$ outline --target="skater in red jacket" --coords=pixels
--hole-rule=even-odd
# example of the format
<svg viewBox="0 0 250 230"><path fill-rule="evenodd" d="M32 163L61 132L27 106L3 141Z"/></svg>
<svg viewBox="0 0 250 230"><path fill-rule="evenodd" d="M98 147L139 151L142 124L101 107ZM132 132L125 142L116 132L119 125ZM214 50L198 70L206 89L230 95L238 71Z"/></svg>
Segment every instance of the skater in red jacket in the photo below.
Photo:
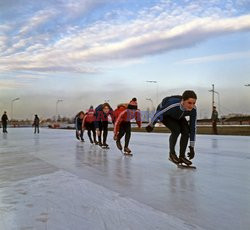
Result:
<svg viewBox="0 0 250 230"><path fill-rule="evenodd" d="M121 105L117 108L115 112L116 118L114 130L114 140L116 140L116 144L118 149L122 151L122 146L120 141L123 136L125 135L125 139L124 154L131 154L131 150L128 148L131 135L131 119L135 119L139 128L141 128L141 115L139 110L138 110L136 97L135 99L134 97L127 106L127 108L126 109L126 104Z"/></svg>
<svg viewBox="0 0 250 230"><path fill-rule="evenodd" d="M85 116L83 122L83 128L87 130L87 133L90 141L93 145L93 143L97 145L98 143L96 139L96 131L94 123L95 119L94 113L96 112L94 110L92 105L89 110L85 113ZM91 133L92 131L93 136L93 140L92 138Z"/></svg>

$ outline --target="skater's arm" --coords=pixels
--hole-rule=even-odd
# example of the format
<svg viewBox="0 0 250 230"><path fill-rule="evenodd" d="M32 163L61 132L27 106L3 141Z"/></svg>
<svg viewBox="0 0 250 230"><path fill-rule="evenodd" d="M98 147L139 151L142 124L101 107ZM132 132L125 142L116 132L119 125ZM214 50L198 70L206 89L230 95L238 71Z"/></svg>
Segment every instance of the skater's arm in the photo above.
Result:
<svg viewBox="0 0 250 230"><path fill-rule="evenodd" d="M122 112L118 117L114 125L114 136L116 137L118 135L120 127L121 122L125 119L124 118L127 114L127 110L126 110Z"/></svg>
<svg viewBox="0 0 250 230"><path fill-rule="evenodd" d="M193 147L195 146L196 133L197 125L197 111L195 107L191 112L190 119L190 146Z"/></svg>
<svg viewBox="0 0 250 230"><path fill-rule="evenodd" d="M157 110L152 119L150 123L149 124L152 128L156 124L158 120L162 121L163 117L163 115L165 115L169 114L170 110L176 107L179 107L180 105L180 103L176 103L168 102L165 104L161 103L157 108Z"/></svg>

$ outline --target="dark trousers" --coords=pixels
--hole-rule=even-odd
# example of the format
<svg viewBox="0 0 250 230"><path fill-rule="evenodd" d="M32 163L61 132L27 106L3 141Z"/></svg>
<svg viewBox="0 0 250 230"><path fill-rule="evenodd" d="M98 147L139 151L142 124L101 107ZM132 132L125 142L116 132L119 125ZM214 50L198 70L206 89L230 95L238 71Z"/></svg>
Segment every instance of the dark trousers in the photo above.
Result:
<svg viewBox="0 0 250 230"><path fill-rule="evenodd" d="M100 136L99 134L98 139L99 143L106 144L107 137L108 133L108 121L101 121L99 122L99 126ZM103 143L102 140L102 134L103 136Z"/></svg>
<svg viewBox="0 0 250 230"><path fill-rule="evenodd" d="M37 125L35 125L35 128L34 133L39 133L39 126Z"/></svg>
<svg viewBox="0 0 250 230"><path fill-rule="evenodd" d="M3 122L2 124L3 128L3 133L7 133L7 122Z"/></svg>
<svg viewBox="0 0 250 230"><path fill-rule="evenodd" d="M131 123L129 122L122 122L120 125L119 133L117 137L118 141L119 140L125 135L125 146L124 146L125 148L129 146L129 142L131 137Z"/></svg>
<svg viewBox="0 0 250 230"><path fill-rule="evenodd" d="M96 130L94 124L94 122L89 123L87 122L86 121L85 126L87 130L88 136L91 143L93 143L93 140L94 138L94 142L96 142ZM93 135L93 139L92 139L91 133L91 131Z"/></svg>
<svg viewBox="0 0 250 230"><path fill-rule="evenodd" d="M180 152L179 156L180 156L184 157L188 143L190 132L189 124L185 118L182 118L179 120L174 119L168 116L165 116L163 119L162 123L168 128L170 129L171 133L169 140L169 143L170 153L175 153L175 148L177 140L180 134L181 134L180 145Z"/></svg>
<svg viewBox="0 0 250 230"><path fill-rule="evenodd" d="M85 140L83 138L83 130L76 130L76 138L81 140L81 141ZM79 133L80 131L80 135Z"/></svg>
<svg viewBox="0 0 250 230"><path fill-rule="evenodd" d="M217 127L217 122L216 121L212 121L213 133L213 134L217 135L218 134Z"/></svg>

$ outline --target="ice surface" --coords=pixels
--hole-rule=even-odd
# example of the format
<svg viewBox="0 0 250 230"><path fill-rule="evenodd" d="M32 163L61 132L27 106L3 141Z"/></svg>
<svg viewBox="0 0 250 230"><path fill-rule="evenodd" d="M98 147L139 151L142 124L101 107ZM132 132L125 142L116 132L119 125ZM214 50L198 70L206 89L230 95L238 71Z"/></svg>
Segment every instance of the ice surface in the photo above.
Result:
<svg viewBox="0 0 250 230"><path fill-rule="evenodd" d="M168 160L168 134L133 133L130 146L133 152L134 157L124 157L116 148L110 132L109 137L110 150L104 150L99 147L90 144L85 133L85 143L78 142L74 136L74 131L41 129L40 135L34 135L30 128L22 129L9 129L8 135L0 135L0 229L6 230L13 229L49 229L53 230L76 229L165 229L250 229L250 138L248 137L198 135L194 164L197 166L197 170L179 169Z"/></svg>

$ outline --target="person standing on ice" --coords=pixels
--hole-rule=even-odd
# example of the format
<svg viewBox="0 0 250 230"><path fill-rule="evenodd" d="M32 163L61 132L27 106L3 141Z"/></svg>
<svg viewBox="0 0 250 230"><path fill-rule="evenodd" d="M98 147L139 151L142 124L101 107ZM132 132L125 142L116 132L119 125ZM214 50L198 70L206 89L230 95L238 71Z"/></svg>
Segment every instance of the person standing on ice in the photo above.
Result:
<svg viewBox="0 0 250 230"><path fill-rule="evenodd" d="M7 131L7 127L8 119L7 112L5 111L1 118L3 129L3 133L9 133Z"/></svg>
<svg viewBox="0 0 250 230"><path fill-rule="evenodd" d="M218 135L217 126L217 122L219 121L218 117L218 113L216 109L216 106L213 106L213 109L211 117L213 130L213 134Z"/></svg>
<svg viewBox="0 0 250 230"><path fill-rule="evenodd" d="M114 124L114 119L113 110L109 104L107 103L103 103L105 104L100 104L95 110L95 126L98 138L99 146L103 148L109 148L109 147L107 143L108 127L108 117L111 116L112 121Z"/></svg>
<svg viewBox="0 0 250 230"><path fill-rule="evenodd" d="M94 113L95 115L95 110L94 112L93 106L90 106L90 108L85 114L85 116L83 122L83 128L87 130L88 136L91 143L93 144L93 143L97 145L98 143L96 139L96 131L94 122L95 118ZM92 138L91 133L92 131L93 136L93 140Z"/></svg>
<svg viewBox="0 0 250 230"><path fill-rule="evenodd" d="M118 149L122 151L121 139L125 134L125 140L124 153L127 154L131 154L131 150L128 148L131 135L131 119L135 119L139 128L141 128L141 115L137 105L137 99L133 98L128 105L124 104L118 105L118 108L114 111L116 120L115 122L114 131L114 140L116 140L116 144Z"/></svg>
<svg viewBox="0 0 250 230"><path fill-rule="evenodd" d="M35 129L34 132L36 135L36 132L39 133L39 128L40 120L37 114L36 113L34 120L33 125Z"/></svg>
<svg viewBox="0 0 250 230"><path fill-rule="evenodd" d="M81 111L76 115L75 120L75 124L76 134L76 138L81 141L84 142L83 133L84 135L83 123L84 115L85 115L83 111Z"/></svg>
<svg viewBox="0 0 250 230"><path fill-rule="evenodd" d="M147 132L152 132L155 124L159 120L168 128L170 129L171 133L169 140L169 159L177 164L181 163L185 163L187 165L191 165L192 163L190 160L194 158L195 154L194 148L195 144L196 132L196 128L197 112L195 104L196 104L197 96L194 91L188 90L180 96L172 96L164 98L160 104L158 105L157 110L151 121L146 128ZM178 138L181 133L180 145L179 158L177 156L175 150L176 143ZM190 143L188 156L189 160L186 158L185 154L188 143L190 137ZM186 115L190 117L189 122L185 119Z"/></svg>

